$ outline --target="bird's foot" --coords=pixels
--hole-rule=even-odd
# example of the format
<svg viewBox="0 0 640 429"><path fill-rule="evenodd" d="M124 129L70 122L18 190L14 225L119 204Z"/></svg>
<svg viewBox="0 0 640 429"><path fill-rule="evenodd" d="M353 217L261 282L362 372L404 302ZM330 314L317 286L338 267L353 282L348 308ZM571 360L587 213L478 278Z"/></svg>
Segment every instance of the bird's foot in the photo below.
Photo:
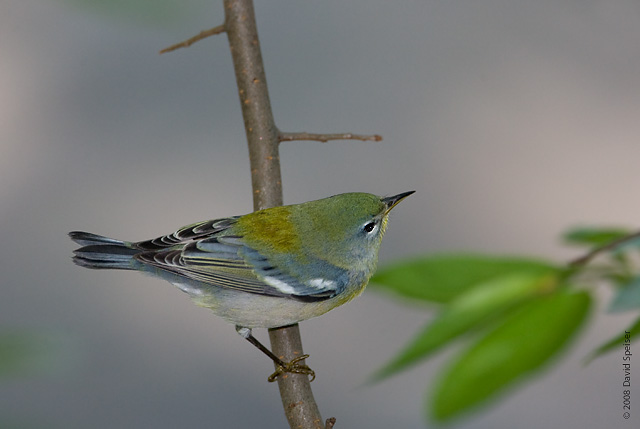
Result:
<svg viewBox="0 0 640 429"><path fill-rule="evenodd" d="M313 381L315 378L315 372L305 364L299 364L299 362L310 357L307 353L294 359L289 362L282 362L282 364L277 364L275 372L268 377L268 381L272 382L276 381L277 377L285 373L305 374L311 377L310 381Z"/></svg>

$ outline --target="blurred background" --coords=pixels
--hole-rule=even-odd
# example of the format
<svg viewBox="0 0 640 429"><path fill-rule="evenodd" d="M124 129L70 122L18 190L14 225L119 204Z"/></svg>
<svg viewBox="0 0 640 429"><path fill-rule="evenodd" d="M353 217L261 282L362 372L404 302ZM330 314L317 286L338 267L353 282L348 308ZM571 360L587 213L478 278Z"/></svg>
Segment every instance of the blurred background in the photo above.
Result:
<svg viewBox="0 0 640 429"><path fill-rule="evenodd" d="M285 427L277 386L265 382L273 366L224 323L169 284L134 273L84 270L73 265L67 232L78 229L130 240L147 239L199 220L246 213L252 210L249 169L243 126L226 37L222 35L161 57L157 51L223 22L222 2L4 0L0 6L0 266L0 330L38 335L47 357L22 374L0 380L0 426L59 428L171 427ZM394 211L381 253L381 264L410 255L460 250L529 255L563 261L578 255L557 240L569 226L592 224L639 226L638 163L640 156L640 3L633 1L322 1L273 0L255 5L275 120L284 131L379 133L383 142L291 142L280 145L285 203L297 203L353 190L388 195L414 189L418 192ZM406 306L370 289L361 298L318 319L301 323L305 349L318 376L312 387L324 417L337 416L339 428L389 427L424 428L424 404L432 379L451 356L447 353L380 384L362 387L368 376L393 356L434 313ZM454 424L460 428L566 428L637 427L640 390L631 391L632 419L622 420L622 353L614 352L584 367L581 361L592 349L631 323L628 315L602 315L610 294L602 289L595 318L556 367L509 394L495 406Z"/></svg>

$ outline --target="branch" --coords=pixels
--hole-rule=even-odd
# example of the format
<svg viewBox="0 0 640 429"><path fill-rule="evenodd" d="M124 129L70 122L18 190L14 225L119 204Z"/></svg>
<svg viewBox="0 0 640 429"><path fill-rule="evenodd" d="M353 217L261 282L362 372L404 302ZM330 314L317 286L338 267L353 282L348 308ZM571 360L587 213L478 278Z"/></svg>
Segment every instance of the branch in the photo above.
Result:
<svg viewBox="0 0 640 429"><path fill-rule="evenodd" d="M569 266L574 267L578 267L586 265L594 258L600 254L607 251L612 250L621 245L633 240L640 238L640 231L639 231L620 238L604 245L596 248L592 250L586 254L580 257L569 262Z"/></svg>
<svg viewBox="0 0 640 429"><path fill-rule="evenodd" d="M278 148L279 144L278 131L272 114L259 42L252 0L223 0L225 12L225 28L228 38L233 61L249 150L254 206L255 210L282 205L282 187ZM308 377L302 374L287 374L277 378L281 397L286 416L291 428L313 428L322 429L322 419L313 395ZM298 324L269 330L269 334L273 353L287 362L303 354Z"/></svg>
<svg viewBox="0 0 640 429"><path fill-rule="evenodd" d="M373 141L381 141L383 136L377 135L362 135L350 133L336 134L315 134L303 132L279 132L278 135L280 141L289 141L306 140L323 142L327 142L330 140L350 140Z"/></svg>
<svg viewBox="0 0 640 429"><path fill-rule="evenodd" d="M225 25L220 25L215 27L208 30L202 30L199 34L188 39L184 41L163 49L158 53L162 54L176 50L180 48L184 48L188 47L194 43L211 36L219 34L225 31Z"/></svg>

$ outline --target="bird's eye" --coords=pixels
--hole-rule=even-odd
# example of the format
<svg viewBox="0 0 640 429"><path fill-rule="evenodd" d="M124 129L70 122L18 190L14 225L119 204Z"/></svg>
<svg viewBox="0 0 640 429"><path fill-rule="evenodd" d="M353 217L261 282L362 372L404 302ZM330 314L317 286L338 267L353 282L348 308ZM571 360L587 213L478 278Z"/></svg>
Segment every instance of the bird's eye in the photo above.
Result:
<svg viewBox="0 0 640 429"><path fill-rule="evenodd" d="M374 222L369 222L371 223L367 223L364 227L364 231L368 233L372 232L375 228L376 227L376 223Z"/></svg>

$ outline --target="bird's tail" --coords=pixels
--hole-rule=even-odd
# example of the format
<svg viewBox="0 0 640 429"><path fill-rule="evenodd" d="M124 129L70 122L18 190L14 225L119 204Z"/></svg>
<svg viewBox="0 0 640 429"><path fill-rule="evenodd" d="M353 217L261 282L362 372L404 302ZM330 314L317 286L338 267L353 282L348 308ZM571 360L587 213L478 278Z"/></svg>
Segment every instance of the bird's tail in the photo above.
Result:
<svg viewBox="0 0 640 429"><path fill-rule="evenodd" d="M121 241L90 233L78 231L74 231L69 233L70 238L75 242L83 246L74 251L73 262L80 266L93 269L135 269L132 263L134 255L141 251L130 247L127 242Z"/></svg>

